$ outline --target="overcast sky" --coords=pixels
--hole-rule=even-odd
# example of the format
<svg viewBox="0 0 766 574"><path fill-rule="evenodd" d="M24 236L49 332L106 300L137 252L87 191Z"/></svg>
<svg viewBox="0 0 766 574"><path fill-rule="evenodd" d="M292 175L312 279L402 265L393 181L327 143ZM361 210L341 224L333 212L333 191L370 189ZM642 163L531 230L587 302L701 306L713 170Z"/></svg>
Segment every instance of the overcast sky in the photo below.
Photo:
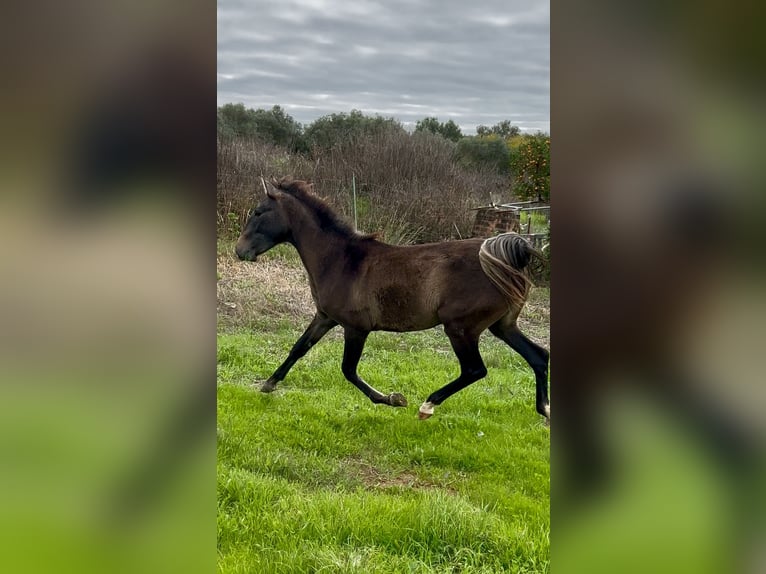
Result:
<svg viewBox="0 0 766 574"><path fill-rule="evenodd" d="M396 118L409 128L426 116L436 116L441 121L454 120L466 134L474 133L476 125L491 125L507 119L525 131L550 131L549 102L549 4L547 0L279 0L266 1L218 0L218 104L242 103L251 108L268 108L279 104L300 123L307 124L325 114L355 110Z"/></svg>

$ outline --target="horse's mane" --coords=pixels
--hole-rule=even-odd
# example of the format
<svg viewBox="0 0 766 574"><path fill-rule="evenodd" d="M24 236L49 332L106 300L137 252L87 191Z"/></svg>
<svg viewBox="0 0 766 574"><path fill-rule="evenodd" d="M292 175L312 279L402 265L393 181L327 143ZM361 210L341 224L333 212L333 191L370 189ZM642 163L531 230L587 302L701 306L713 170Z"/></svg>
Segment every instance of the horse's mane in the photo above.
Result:
<svg viewBox="0 0 766 574"><path fill-rule="evenodd" d="M376 234L363 234L359 232L351 225L345 221L332 209L328 203L313 192L313 184L300 180L295 180L288 176L282 178L274 187L286 192L300 201L315 214L323 231L333 232L348 238L365 239L376 239Z"/></svg>

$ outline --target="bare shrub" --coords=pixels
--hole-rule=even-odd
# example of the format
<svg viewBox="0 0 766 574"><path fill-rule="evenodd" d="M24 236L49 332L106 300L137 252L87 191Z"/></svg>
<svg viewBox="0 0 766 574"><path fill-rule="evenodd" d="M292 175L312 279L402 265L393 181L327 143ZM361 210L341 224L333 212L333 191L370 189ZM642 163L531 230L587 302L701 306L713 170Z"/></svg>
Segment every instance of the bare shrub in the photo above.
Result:
<svg viewBox="0 0 766 574"><path fill-rule="evenodd" d="M217 147L217 218L219 235L233 235L239 232L247 218L248 211L256 205L260 198L261 189L259 180L260 174L292 174L296 177L305 178L311 175L311 161L299 154L291 154L284 148L250 139L236 138L218 139Z"/></svg>
<svg viewBox="0 0 766 574"><path fill-rule="evenodd" d="M281 148L251 142L246 144L237 140L218 143L218 209L219 231L231 234L243 224L249 210L257 201L260 174L281 176L290 175L299 179L311 179L315 184L315 190L351 221L354 217L352 181L356 186L358 227L365 232L381 232L385 240L395 243L410 243L469 236L474 214L470 208L486 201L490 194L507 188L507 180L495 174L467 170L458 166L454 160L455 144L431 133L408 134L392 129L342 142L329 149L315 149L312 158L290 154Z"/></svg>

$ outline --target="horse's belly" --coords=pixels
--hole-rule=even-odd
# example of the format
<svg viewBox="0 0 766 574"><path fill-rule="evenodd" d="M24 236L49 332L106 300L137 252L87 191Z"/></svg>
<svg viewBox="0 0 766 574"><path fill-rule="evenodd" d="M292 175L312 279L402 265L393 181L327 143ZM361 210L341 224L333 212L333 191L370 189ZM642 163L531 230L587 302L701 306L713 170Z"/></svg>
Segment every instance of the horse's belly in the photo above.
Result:
<svg viewBox="0 0 766 574"><path fill-rule="evenodd" d="M379 307L373 322L375 330L382 330L403 332L408 331L417 331L432 328L440 323L436 309L429 309L422 306L414 305L405 302L400 304L391 304Z"/></svg>
<svg viewBox="0 0 766 574"><path fill-rule="evenodd" d="M403 332L418 331L428 329L437 326L440 322L435 316L427 318L411 317L402 316L395 319L386 321L384 320L374 323L373 330L377 330L399 332Z"/></svg>
<svg viewBox="0 0 766 574"><path fill-rule="evenodd" d="M318 302L318 307L342 325L347 325L364 330L377 330L401 332L424 330L437 326L441 322L438 316L438 306L429 294L399 285L386 285L377 289L352 291L344 297L339 293L332 293L333 297L327 296Z"/></svg>

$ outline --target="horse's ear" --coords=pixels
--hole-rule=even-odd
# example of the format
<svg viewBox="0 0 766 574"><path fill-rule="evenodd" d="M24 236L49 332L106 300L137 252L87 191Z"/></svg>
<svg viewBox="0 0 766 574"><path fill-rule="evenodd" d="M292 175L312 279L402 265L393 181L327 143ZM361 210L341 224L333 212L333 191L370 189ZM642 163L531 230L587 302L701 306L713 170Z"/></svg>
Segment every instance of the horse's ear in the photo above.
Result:
<svg viewBox="0 0 766 574"><path fill-rule="evenodd" d="M276 187L272 186L266 186L266 194L269 198L273 199L277 199L279 194L281 193Z"/></svg>
<svg viewBox="0 0 766 574"><path fill-rule="evenodd" d="M267 185L262 175L261 178L261 182L263 190L266 196L272 199L276 199L279 192L276 187L272 184Z"/></svg>

